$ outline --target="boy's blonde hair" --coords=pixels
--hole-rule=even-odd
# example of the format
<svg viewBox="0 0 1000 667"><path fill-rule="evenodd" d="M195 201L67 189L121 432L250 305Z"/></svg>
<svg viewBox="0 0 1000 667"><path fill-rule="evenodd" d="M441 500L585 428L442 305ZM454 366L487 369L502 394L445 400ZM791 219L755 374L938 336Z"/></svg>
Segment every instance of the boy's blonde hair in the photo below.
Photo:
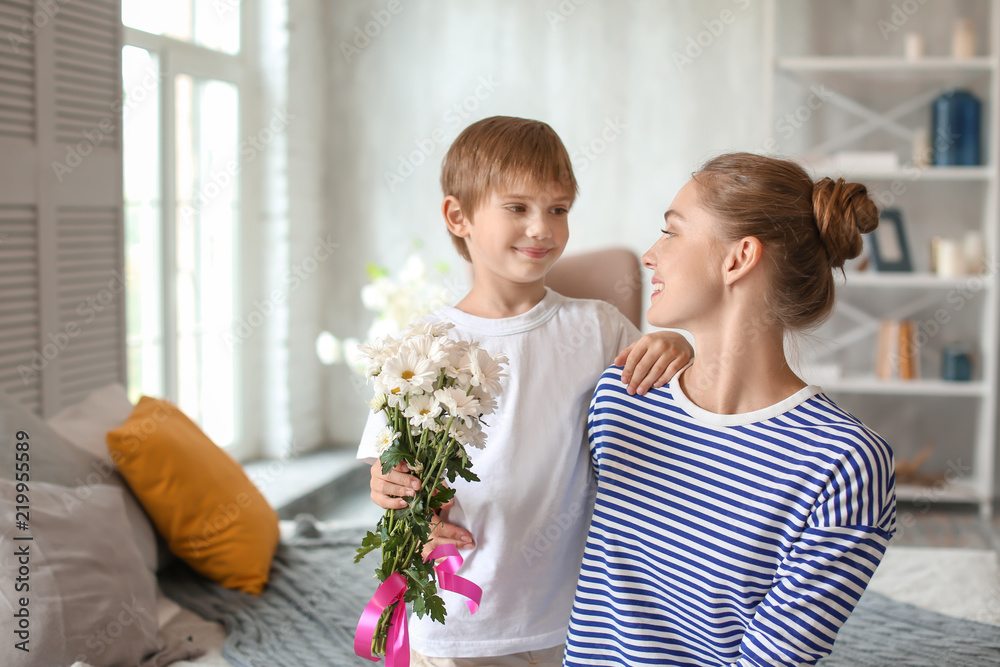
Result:
<svg viewBox="0 0 1000 667"><path fill-rule="evenodd" d="M562 141L548 124L538 121L514 117L496 116L476 122L465 129L454 141L444 159L442 167L441 183L444 196L456 196L465 215L469 220L491 194L525 183L545 185L556 183L565 188L572 204L578 190L569 155ZM471 261L465 240L452 234L452 240L462 258Z"/></svg>

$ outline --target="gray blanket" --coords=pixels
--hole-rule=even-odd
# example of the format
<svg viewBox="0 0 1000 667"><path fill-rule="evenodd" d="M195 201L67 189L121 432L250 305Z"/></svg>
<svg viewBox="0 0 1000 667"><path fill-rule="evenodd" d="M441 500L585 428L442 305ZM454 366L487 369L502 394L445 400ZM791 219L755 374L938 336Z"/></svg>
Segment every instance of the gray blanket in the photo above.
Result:
<svg viewBox="0 0 1000 667"><path fill-rule="evenodd" d="M205 618L223 623L228 633L222 656L238 667L319 667L374 664L353 654L353 635L361 612L376 588L377 581L372 576L375 561L371 555L359 565L352 564L354 551L365 531L354 529L320 534L309 520L300 521L296 536L282 542L276 555L268 587L258 598L215 585L180 564L160 575L160 583L166 595ZM832 655L819 663L824 667L997 667L1000 663L1000 628L935 614L869 591L841 631Z"/></svg>

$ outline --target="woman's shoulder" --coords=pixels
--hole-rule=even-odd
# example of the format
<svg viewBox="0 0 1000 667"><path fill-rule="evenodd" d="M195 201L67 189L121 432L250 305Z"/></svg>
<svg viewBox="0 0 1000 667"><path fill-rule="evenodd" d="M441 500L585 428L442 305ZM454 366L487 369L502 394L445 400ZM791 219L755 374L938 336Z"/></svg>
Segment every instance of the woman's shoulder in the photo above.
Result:
<svg viewBox="0 0 1000 667"><path fill-rule="evenodd" d="M840 449L846 454L851 454L878 461L891 461L892 451L888 443L876 432L852 414L839 406L823 392L819 392L800 405L793 415L789 415L789 420L795 422L812 438L829 449Z"/></svg>
<svg viewBox="0 0 1000 667"><path fill-rule="evenodd" d="M611 365L604 370L599 379L594 392L594 400L598 403L604 400L620 403L628 403L632 409L644 412L660 412L675 402L671 391L671 385L668 383L660 387L651 388L643 395L628 393L626 384L621 380L623 366Z"/></svg>

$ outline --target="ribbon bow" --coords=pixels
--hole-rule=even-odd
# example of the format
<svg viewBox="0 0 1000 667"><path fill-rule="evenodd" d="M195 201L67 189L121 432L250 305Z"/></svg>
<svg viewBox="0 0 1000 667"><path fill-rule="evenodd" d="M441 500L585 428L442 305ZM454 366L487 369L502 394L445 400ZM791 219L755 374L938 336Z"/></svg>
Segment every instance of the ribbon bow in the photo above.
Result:
<svg viewBox="0 0 1000 667"><path fill-rule="evenodd" d="M392 604L398 602L393 614L387 639L386 654L386 667L409 667L409 653L408 630L404 598L407 588L406 578L399 573L393 573L379 587L365 608L357 626L354 645L356 655L378 663L379 658L371 655L371 646L379 619L386 608ZM471 614L477 613L482 595L481 587L455 573L464 561L453 544L444 544L437 547L427 556L426 561L444 558L434 569L437 576L439 589L451 591L470 598L466 601Z"/></svg>
<svg viewBox="0 0 1000 667"><path fill-rule="evenodd" d="M398 602L393 614L387 639L386 654L386 667L409 667L409 646L405 604L403 600L407 587L406 579L400 573L394 573L381 584L364 610L358 624L354 642L355 653L376 663L381 659L371 655L371 645L378 622L385 608L394 603Z"/></svg>
<svg viewBox="0 0 1000 667"><path fill-rule="evenodd" d="M438 587L443 590L454 592L469 598L466 602L471 613L475 614L479 607L482 595L482 591L480 587L472 582L455 574L464 561L454 544L442 544L437 547L427 556L426 561L444 558L442 562L435 566L438 582Z"/></svg>

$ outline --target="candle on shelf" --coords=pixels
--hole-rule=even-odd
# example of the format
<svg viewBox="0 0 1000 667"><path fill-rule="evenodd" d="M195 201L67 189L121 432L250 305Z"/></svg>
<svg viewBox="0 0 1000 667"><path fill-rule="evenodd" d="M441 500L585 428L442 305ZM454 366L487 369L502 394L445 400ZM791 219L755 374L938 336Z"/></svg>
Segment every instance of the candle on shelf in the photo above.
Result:
<svg viewBox="0 0 1000 667"><path fill-rule="evenodd" d="M975 275L982 274L985 268L985 244L983 235L980 231L972 230L965 234L963 241L964 268L967 273Z"/></svg>
<svg viewBox="0 0 1000 667"><path fill-rule="evenodd" d="M929 130L925 129L921 129L914 132L913 136L911 161L914 166L923 168L930 166L933 154Z"/></svg>
<svg viewBox="0 0 1000 667"><path fill-rule="evenodd" d="M943 348L942 355L942 379L948 381L970 381L972 377L972 350L970 345L966 343L950 343Z"/></svg>
<svg viewBox="0 0 1000 667"><path fill-rule="evenodd" d="M965 274L965 256L963 246L957 240L951 239L941 238L937 240L934 262L936 273L940 278L954 278Z"/></svg>
<svg viewBox="0 0 1000 667"><path fill-rule="evenodd" d="M923 58L925 53L925 41L922 33L910 32L905 34L904 43L904 55L907 60L917 60Z"/></svg>
<svg viewBox="0 0 1000 667"><path fill-rule="evenodd" d="M957 19L954 25L952 47L952 55L956 58L971 58L975 57L976 43L975 27L971 19Z"/></svg>

